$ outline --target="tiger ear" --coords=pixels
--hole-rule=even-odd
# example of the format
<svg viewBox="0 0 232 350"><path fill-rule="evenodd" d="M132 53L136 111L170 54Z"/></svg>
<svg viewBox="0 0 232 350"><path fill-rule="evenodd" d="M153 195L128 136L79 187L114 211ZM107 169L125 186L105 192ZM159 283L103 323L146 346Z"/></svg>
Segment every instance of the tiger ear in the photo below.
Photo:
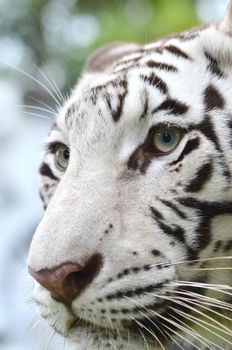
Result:
<svg viewBox="0 0 232 350"><path fill-rule="evenodd" d="M230 0L229 5L228 5L226 13L222 21L219 25L220 30L227 34L232 35L232 0Z"/></svg>
<svg viewBox="0 0 232 350"><path fill-rule="evenodd" d="M98 49L88 58L83 70L85 72L100 72L105 70L114 63L121 58L126 55L137 51L140 47L139 45L127 43L112 43L114 44L109 44L102 47Z"/></svg>

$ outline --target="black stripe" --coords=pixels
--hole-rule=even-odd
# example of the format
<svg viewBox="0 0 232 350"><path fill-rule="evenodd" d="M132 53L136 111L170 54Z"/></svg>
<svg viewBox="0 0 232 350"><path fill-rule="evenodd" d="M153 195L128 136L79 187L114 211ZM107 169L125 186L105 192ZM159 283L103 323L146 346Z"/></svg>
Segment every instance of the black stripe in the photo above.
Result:
<svg viewBox="0 0 232 350"><path fill-rule="evenodd" d="M196 248L199 250L206 248L212 239L211 224L211 220L215 217L219 215L232 214L232 202L226 201L218 202L200 201L191 197L187 197L185 198L177 199L179 203L185 206L190 208L195 209L199 217L199 223L196 229L197 240L196 241L198 247Z"/></svg>
<svg viewBox="0 0 232 350"><path fill-rule="evenodd" d="M160 218L162 221L163 217L162 213L161 213L156 209L155 209L152 205L150 208L152 215L152 217L159 220Z"/></svg>
<svg viewBox="0 0 232 350"><path fill-rule="evenodd" d="M141 79L145 82L147 82L151 85L159 89L163 94L167 94L168 93L168 89L166 83L160 78L156 75L153 73L152 73L148 76L142 74L140 75Z"/></svg>
<svg viewBox="0 0 232 350"><path fill-rule="evenodd" d="M166 206L172 209L177 215L183 219L186 219L186 216L184 212L179 209L176 205L171 202L167 200L160 199L161 202Z"/></svg>
<svg viewBox="0 0 232 350"><path fill-rule="evenodd" d="M198 125L194 127L195 130L199 130L211 141L215 144L216 149L220 152L222 152L219 143L218 138L215 132L213 124L211 121L209 116L207 115L206 115L203 121Z"/></svg>
<svg viewBox="0 0 232 350"><path fill-rule="evenodd" d="M229 141L231 148L232 146L232 116L229 117L231 118L229 121L228 119L227 125L230 131L230 139Z"/></svg>
<svg viewBox="0 0 232 350"><path fill-rule="evenodd" d="M52 179L57 180L59 179L52 173L52 172L49 166L47 165L49 164L43 163L42 163L41 167L39 169L40 174L44 176L46 176Z"/></svg>
<svg viewBox="0 0 232 350"><path fill-rule="evenodd" d="M68 108L65 115L65 122L67 123L71 116L75 114L77 110L78 106L76 103L72 103Z"/></svg>
<svg viewBox="0 0 232 350"><path fill-rule="evenodd" d="M206 201L202 200L202 201L196 199L192 197L184 197L186 198L181 198L177 199L179 203L183 204L185 206L190 208L197 209L200 213L201 211L205 214L203 215L207 215L212 218L213 218L218 215L231 214L232 214L232 201L223 201L219 202L215 201L209 202L211 201Z"/></svg>
<svg viewBox="0 0 232 350"><path fill-rule="evenodd" d="M176 225L175 225L172 227L164 223L163 222L163 216L158 210L153 207L150 207L151 213L152 218L156 221L161 230L167 235L174 237L178 241L182 243L185 243L184 230L180 226Z"/></svg>
<svg viewBox="0 0 232 350"><path fill-rule="evenodd" d="M197 172L195 176L185 188L186 191L189 192L197 192L201 190L202 190L205 185L210 179L212 175L213 169L212 161L210 161L202 166Z"/></svg>
<svg viewBox="0 0 232 350"><path fill-rule="evenodd" d="M120 118L122 114L125 100L126 95L127 97L128 89L128 85L127 80L121 80L121 81L114 86L114 87L118 88L118 86L122 87L123 88L123 92L119 94L118 95L118 105L115 111L112 111L112 116L115 122L117 122Z"/></svg>
<svg viewBox="0 0 232 350"><path fill-rule="evenodd" d="M216 88L211 84L209 85L208 85L203 94L204 98L205 109L206 111L210 111L216 108L220 109L224 108L225 102L222 96Z"/></svg>
<svg viewBox="0 0 232 350"><path fill-rule="evenodd" d="M147 63L146 61L146 65L151 68L158 68L160 70L170 71L173 72L177 72L178 70L175 66L168 64L160 62L157 62L150 60Z"/></svg>
<svg viewBox="0 0 232 350"><path fill-rule="evenodd" d="M168 283L169 281L165 279L164 281L154 284L149 285L142 287L138 287L134 289L130 289L122 290L106 295L105 299L108 300L119 299L127 297L133 297L138 296L155 291L155 290L163 288L164 284ZM103 299L99 298L98 299L99 302L103 301Z"/></svg>
<svg viewBox="0 0 232 350"><path fill-rule="evenodd" d="M39 195L43 203L43 209L46 210L47 206L46 206L44 197L41 191L39 191Z"/></svg>
<svg viewBox="0 0 232 350"><path fill-rule="evenodd" d="M230 170L228 166L221 148L219 142L218 138L215 132L213 124L211 121L209 116L207 115L206 115L203 121L198 125L192 126L188 126L194 130L198 130L202 132L211 142L213 142L216 148L221 154L220 161L223 168L223 174L227 180L230 180L231 175Z"/></svg>
<svg viewBox="0 0 232 350"><path fill-rule="evenodd" d="M178 241L182 243L185 243L184 229L177 225L176 225L173 227L167 225L160 221L158 221L158 224L161 230L166 234L173 237Z"/></svg>
<svg viewBox="0 0 232 350"><path fill-rule="evenodd" d="M154 109L152 113L156 113L160 111L166 111L168 114L181 115L187 112L189 107L185 104L184 103L174 99L168 98L156 108Z"/></svg>
<svg viewBox="0 0 232 350"><path fill-rule="evenodd" d="M143 111L140 117L140 120L146 117L148 110L148 106L149 108L148 103L148 94L146 89L145 88L144 95L144 104Z"/></svg>
<svg viewBox="0 0 232 350"><path fill-rule="evenodd" d="M110 95L107 93L105 95L106 102L108 107L110 111L111 112L112 112L112 108L111 99Z"/></svg>
<svg viewBox="0 0 232 350"><path fill-rule="evenodd" d="M173 45L168 45L170 46L165 46L164 49L173 54L179 57L183 57L182 58L190 60L190 58L188 54L187 54L179 48Z"/></svg>
<svg viewBox="0 0 232 350"><path fill-rule="evenodd" d="M208 66L207 67L208 70L213 74L221 78L222 76L223 78L223 74L219 67L219 64L217 60L207 52L205 52L205 55L207 59L209 62Z"/></svg>
<svg viewBox="0 0 232 350"><path fill-rule="evenodd" d="M170 166L175 165L179 162L183 160L186 155L190 154L190 153L198 148L200 144L200 141L198 137L193 139L192 139L187 142L182 152L178 158L178 159L169 164Z"/></svg>

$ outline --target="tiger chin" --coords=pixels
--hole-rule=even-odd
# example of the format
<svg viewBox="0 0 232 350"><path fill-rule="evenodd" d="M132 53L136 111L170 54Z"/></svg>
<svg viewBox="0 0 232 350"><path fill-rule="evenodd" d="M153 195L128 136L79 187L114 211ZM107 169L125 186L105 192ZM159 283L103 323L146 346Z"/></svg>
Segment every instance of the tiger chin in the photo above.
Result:
<svg viewBox="0 0 232 350"><path fill-rule="evenodd" d="M192 345L196 349L231 349L232 339L232 262L232 94L232 1L222 22L174 35L145 45L118 43L102 47L87 60L82 76L68 99L62 107L49 135L43 162L40 168L40 192L46 210L32 240L28 261L29 272L35 280L34 298L41 315L55 331L65 337L71 349L80 350L114 349L127 350L166 349L172 344L182 349Z"/></svg>

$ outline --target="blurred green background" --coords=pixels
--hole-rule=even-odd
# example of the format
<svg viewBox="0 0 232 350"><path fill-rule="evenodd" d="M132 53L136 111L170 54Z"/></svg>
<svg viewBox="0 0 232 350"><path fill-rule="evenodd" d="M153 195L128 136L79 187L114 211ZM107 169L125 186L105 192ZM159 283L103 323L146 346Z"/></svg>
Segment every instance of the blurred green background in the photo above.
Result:
<svg viewBox="0 0 232 350"><path fill-rule="evenodd" d="M20 68L41 79L33 64L42 69L47 76L53 76L57 84L62 91L67 91L75 82L86 58L95 48L112 41L128 41L146 43L157 38L170 33L183 30L198 24L201 18L197 15L201 7L197 1L189 0L96 0L68 0L64 1L54 0L47 1L43 0L0 0L1 11L0 24L0 34L2 38L0 42L0 49L8 48L6 53L0 53L3 60L1 69L2 75L7 66L4 70L4 62ZM36 95L43 95L38 86L25 81L25 77L21 76L24 81L24 87L28 90L32 89ZM11 74L16 75L13 69Z"/></svg>
<svg viewBox="0 0 232 350"><path fill-rule="evenodd" d="M38 319L34 305L27 302L32 296L32 282L28 275L26 265L28 248L36 226L43 214L42 205L38 195L37 184L37 170L42 157L43 144L55 114L60 90L66 97L77 80L86 58L95 48L112 41L128 41L146 43L162 36L187 29L201 23L218 20L223 16L229 0L46 0L0 0L0 350L53 350L64 350L63 341L49 333L40 323L32 331L31 327Z"/></svg>
<svg viewBox="0 0 232 350"><path fill-rule="evenodd" d="M86 58L95 48L112 41L128 41L146 43L167 34L184 30L203 22L217 19L221 17L226 6L227 0L97 0L52 0L48 1L42 0L0 0L0 49L2 61L0 65L0 73L4 75L4 62L23 69L37 77L37 73L33 64L40 68L49 78L49 74L54 77L59 88L63 91L67 91L75 82ZM24 82L24 87L29 91L32 87L38 95L39 86L33 86L32 82ZM3 52L7 47L7 52Z"/></svg>

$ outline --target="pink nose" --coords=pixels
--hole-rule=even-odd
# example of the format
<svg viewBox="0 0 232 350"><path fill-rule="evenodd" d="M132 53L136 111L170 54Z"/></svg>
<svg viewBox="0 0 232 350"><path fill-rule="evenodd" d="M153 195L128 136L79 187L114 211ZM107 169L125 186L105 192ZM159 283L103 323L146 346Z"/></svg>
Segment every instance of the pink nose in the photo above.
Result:
<svg viewBox="0 0 232 350"><path fill-rule="evenodd" d="M99 272L102 265L102 258L100 254L96 254L89 260L85 266L83 266L77 263L72 263L68 262L61 265L52 269L44 269L37 272L29 266L28 268L29 272L33 277L39 283L50 292L52 298L65 304L68 305L78 296L82 293L85 288L92 282Z"/></svg>

